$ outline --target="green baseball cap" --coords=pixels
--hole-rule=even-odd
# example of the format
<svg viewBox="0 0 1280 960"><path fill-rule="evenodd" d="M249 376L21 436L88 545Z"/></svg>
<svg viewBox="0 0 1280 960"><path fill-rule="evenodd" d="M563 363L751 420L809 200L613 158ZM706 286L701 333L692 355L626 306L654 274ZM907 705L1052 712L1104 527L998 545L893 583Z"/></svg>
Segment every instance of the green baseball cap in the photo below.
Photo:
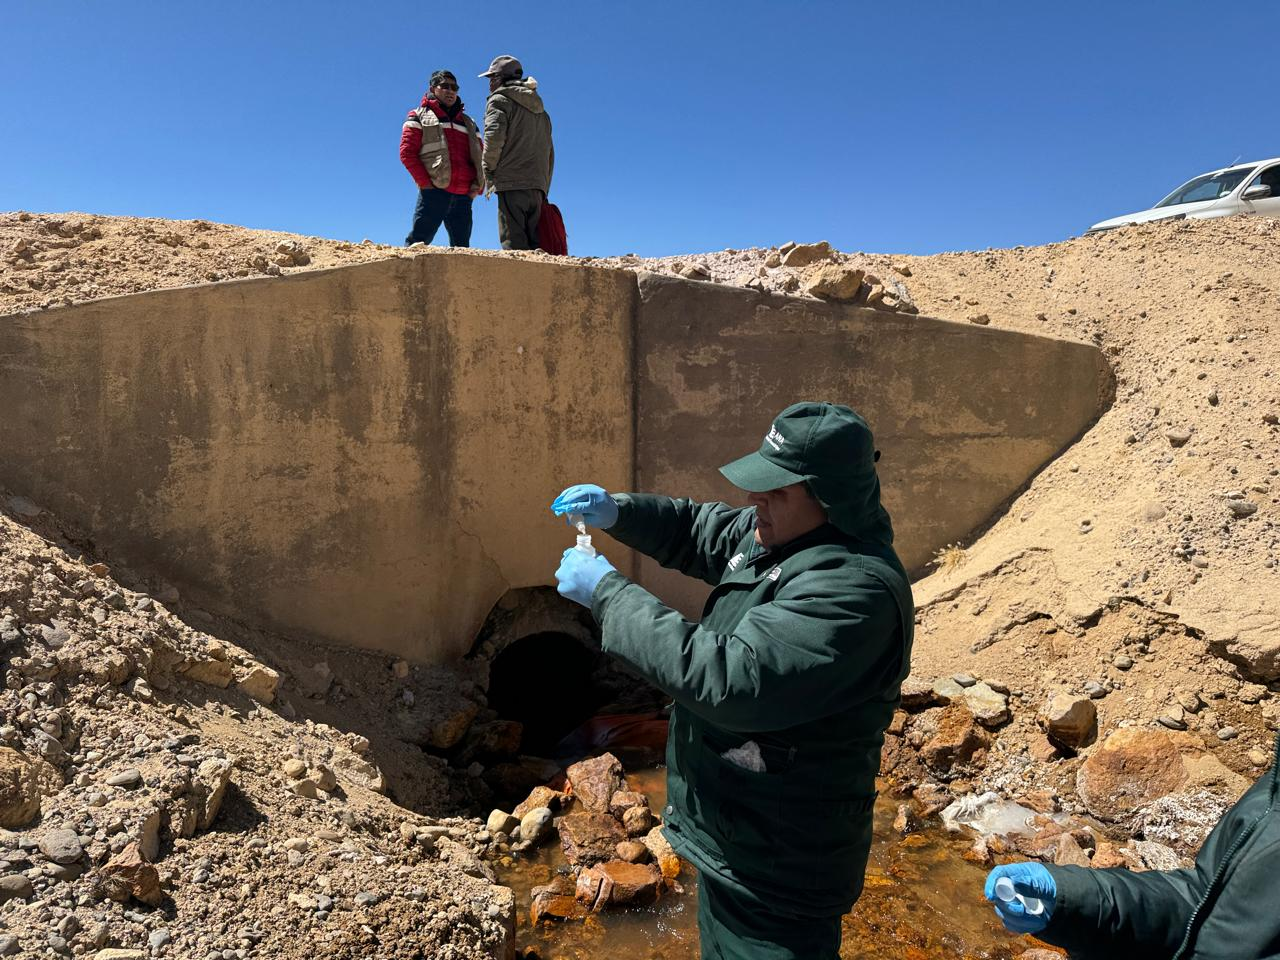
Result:
<svg viewBox="0 0 1280 960"><path fill-rule="evenodd" d="M875 463L879 457L870 428L858 414L847 406L826 402L802 402L791 405L775 417L758 450L721 467L720 472L738 488L759 494L803 481L827 511L828 519L844 533L892 542L892 530L887 513L881 507Z"/></svg>

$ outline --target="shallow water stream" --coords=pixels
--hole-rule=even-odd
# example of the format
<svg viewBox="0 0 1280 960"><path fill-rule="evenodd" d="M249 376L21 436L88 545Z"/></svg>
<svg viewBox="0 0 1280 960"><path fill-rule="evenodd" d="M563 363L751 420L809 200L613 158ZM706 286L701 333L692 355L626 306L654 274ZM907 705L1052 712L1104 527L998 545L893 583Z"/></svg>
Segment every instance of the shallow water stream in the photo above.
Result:
<svg viewBox="0 0 1280 960"><path fill-rule="evenodd" d="M1031 939L1011 936L999 925L981 892L986 869L961 859L971 841L934 829L901 837L891 829L896 805L882 798L875 811L875 836L864 892L854 910L844 918L843 960L925 960L961 958L1009 959L1035 944ZM696 960L698 956L696 877L687 863L679 879L680 891L667 893L653 908L597 914L582 922L529 922L530 888L546 883L565 862L557 842L541 848L537 857L498 865L499 880L515 890L518 916L517 943L520 948L534 946L545 960ZM653 810L665 806L665 770L628 771L631 788L648 794Z"/></svg>

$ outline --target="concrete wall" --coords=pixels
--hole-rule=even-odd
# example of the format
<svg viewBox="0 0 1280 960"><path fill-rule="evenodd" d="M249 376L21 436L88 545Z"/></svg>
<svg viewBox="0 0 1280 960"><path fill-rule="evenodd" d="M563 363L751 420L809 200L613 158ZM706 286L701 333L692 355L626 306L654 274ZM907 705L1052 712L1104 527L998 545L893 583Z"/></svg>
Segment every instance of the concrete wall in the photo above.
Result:
<svg viewBox="0 0 1280 960"><path fill-rule="evenodd" d="M640 489L741 504L746 500L714 468L759 447L775 413L800 399L825 400L851 405L871 424L882 458L878 465L883 499L893 519L898 552L909 570L923 567L939 547L967 536L1101 412L1110 397L1111 374L1100 352L1092 346L985 327L643 274L637 320L637 484ZM708 590L645 559L639 573L647 585L695 617Z"/></svg>
<svg viewBox="0 0 1280 960"><path fill-rule="evenodd" d="M509 589L548 583L569 534L545 509L561 486L578 480L699 497L735 498L714 467L756 446L773 413L799 398L847 401L869 418L885 456L881 473L905 562L918 566L938 547L971 531L1100 412L1111 380L1095 348L1006 332L661 278L592 268L459 254L428 254L331 270L143 294L0 319L0 484L89 529L104 551L142 572L161 574L198 603L283 631L433 661L462 655L494 603ZM610 559L688 611L697 607L699 592L619 555Z"/></svg>
<svg viewBox="0 0 1280 960"><path fill-rule="evenodd" d="M428 660L464 654L492 604L510 587L545 582L568 538L546 509L567 472L597 477L621 489L631 478L630 324L636 288L629 274L465 256L435 255L297 275L142 294L0 320L0 483L89 528L109 553L141 571L161 571L187 598L286 631Z"/></svg>

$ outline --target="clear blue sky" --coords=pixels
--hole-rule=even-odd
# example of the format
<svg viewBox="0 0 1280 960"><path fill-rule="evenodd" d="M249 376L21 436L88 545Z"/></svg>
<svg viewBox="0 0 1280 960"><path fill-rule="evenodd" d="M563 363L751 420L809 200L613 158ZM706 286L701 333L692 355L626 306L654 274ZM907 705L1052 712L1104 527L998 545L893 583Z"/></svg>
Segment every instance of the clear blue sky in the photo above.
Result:
<svg viewBox="0 0 1280 960"><path fill-rule="evenodd" d="M487 85L476 77L496 53L514 53L539 82L555 127L557 165L552 197L564 211L572 253L659 255L825 238L845 249L915 253L1048 242L1080 232L1092 222L1148 206L1187 177L1234 160L1280 155L1280 110L1274 16L1266 4L1111 2L1040 3L610 2L204 2L9 0L0 15L5 36L0 117L0 209L197 218L346 239L402 242L417 192L398 159L400 125L436 66L456 72L470 113L481 118ZM474 246L496 247L495 201L477 201Z"/></svg>

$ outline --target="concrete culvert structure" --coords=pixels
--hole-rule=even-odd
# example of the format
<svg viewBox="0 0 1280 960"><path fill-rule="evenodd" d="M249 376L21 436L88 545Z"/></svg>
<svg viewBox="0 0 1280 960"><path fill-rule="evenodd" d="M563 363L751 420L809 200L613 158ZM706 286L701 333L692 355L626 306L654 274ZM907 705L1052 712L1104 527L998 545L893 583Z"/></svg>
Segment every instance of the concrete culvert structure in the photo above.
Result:
<svg viewBox="0 0 1280 960"><path fill-rule="evenodd" d="M881 447L885 499L898 524L900 552L908 566L921 567L938 547L967 535L1099 415L1111 394L1111 371L1091 345L619 270L492 257L427 253L342 268L133 295L4 318L0 344L0 482L88 531L103 554L172 583L195 603L280 632L437 663L463 656L496 600L509 590L549 583L567 535L546 507L566 483L589 479L612 489L655 489L702 498L733 497L713 466L756 445L771 414L799 397L847 402L868 417ZM699 592L601 540L613 563L694 615Z"/></svg>

